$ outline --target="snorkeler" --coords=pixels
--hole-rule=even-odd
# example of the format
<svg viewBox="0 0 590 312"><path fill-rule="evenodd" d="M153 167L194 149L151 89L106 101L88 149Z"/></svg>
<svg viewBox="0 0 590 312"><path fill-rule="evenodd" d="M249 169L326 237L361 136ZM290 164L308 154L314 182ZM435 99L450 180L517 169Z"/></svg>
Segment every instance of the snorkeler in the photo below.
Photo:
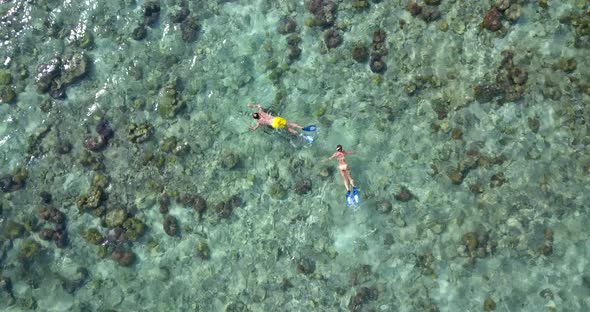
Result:
<svg viewBox="0 0 590 312"><path fill-rule="evenodd" d="M345 156L356 152L352 151L344 151L341 145L337 145L336 150L334 154L324 161L332 160L334 158L338 158L338 169L340 173L347 191L346 196L346 201L348 206L359 204L360 198L358 191L354 185L354 181L351 176L349 167L345 160ZM350 190L349 182L352 187L352 194Z"/></svg>
<svg viewBox="0 0 590 312"><path fill-rule="evenodd" d="M312 132L316 131L316 126L312 125L304 127L300 125L295 123L289 122L284 118L277 116L273 116L262 109L260 104L248 104L248 107L253 108L258 108L258 112L252 114L252 117L257 120L257 124L254 126L247 125L251 130L255 130L261 125L266 125L271 127L274 129L282 129L286 127L289 132L296 135L300 135L304 137L310 144L313 143L314 138L309 134L301 134L295 129L301 129L304 131Z"/></svg>

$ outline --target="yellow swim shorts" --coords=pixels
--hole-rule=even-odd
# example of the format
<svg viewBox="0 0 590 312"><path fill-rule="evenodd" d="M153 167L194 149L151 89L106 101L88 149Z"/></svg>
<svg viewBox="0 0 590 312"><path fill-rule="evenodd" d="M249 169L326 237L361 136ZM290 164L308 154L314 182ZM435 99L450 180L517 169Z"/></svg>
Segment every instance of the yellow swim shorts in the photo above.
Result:
<svg viewBox="0 0 590 312"><path fill-rule="evenodd" d="M280 129L284 128L287 123L286 119L285 119L281 117L275 116L272 122L272 128L276 129Z"/></svg>

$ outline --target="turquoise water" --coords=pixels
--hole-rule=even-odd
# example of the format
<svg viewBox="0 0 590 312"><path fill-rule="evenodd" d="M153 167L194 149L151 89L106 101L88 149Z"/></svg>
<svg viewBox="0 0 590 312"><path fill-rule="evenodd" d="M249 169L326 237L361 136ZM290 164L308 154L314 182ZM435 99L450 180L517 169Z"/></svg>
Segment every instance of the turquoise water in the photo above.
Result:
<svg viewBox="0 0 590 312"><path fill-rule="evenodd" d="M339 1L49 1L0 1L0 310L5 311L586 311L590 309L589 242L588 238L590 161L588 156L590 105L590 5L586 0L420 1L414 5L405 0ZM254 123L248 103L257 103L290 121L320 127L312 146L283 130L247 129ZM356 153L345 157L361 196L360 207L348 208L336 160L325 162L339 144Z"/></svg>

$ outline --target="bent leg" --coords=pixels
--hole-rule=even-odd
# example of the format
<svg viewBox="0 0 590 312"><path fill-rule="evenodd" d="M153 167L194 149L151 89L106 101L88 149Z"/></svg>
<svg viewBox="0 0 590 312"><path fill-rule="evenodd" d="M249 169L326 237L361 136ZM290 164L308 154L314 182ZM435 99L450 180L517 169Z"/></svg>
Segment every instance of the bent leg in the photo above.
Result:
<svg viewBox="0 0 590 312"><path fill-rule="evenodd" d="M340 173L343 180L344 185L347 191L350 191L347 178L345 172L343 170L339 170Z"/></svg>
<svg viewBox="0 0 590 312"><path fill-rule="evenodd" d="M287 125L287 130L291 133L297 135L299 134L296 130L288 126Z"/></svg>

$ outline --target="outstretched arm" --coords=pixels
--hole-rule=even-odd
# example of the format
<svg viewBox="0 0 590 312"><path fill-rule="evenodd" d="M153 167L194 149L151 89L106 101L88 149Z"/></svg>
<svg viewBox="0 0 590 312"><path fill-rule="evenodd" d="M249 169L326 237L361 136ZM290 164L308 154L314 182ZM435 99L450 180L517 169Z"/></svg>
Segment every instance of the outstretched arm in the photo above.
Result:
<svg viewBox="0 0 590 312"><path fill-rule="evenodd" d="M335 153L328 158L326 159L324 159L324 161L328 161L333 159L335 156L336 158L336 156L338 152Z"/></svg>
<svg viewBox="0 0 590 312"><path fill-rule="evenodd" d="M266 114L262 108L260 104L248 104L248 107L252 108L256 108L258 109L258 113L262 116L264 114Z"/></svg>

